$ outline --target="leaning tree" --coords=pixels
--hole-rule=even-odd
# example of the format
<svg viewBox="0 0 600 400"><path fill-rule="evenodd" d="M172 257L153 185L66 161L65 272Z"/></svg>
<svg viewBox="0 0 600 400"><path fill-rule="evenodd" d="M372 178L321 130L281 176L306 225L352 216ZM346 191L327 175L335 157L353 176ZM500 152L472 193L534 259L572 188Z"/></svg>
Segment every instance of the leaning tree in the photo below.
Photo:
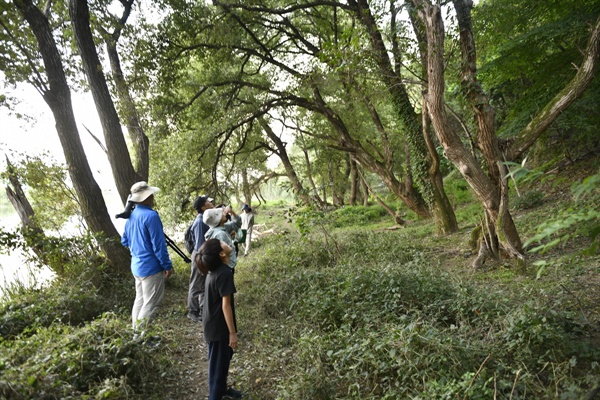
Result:
<svg viewBox="0 0 600 400"><path fill-rule="evenodd" d="M72 182L80 203L84 218L91 231L104 236L107 240L101 240L100 245L110 263L123 273L129 271L129 253L120 243L118 233L111 220L104 202L101 190L94 178L86 157L80 138L73 111L70 89L68 84L64 65L49 17L50 9L41 10L30 0L14 0L14 8L7 4L2 19L5 34L8 39L3 46L12 46L7 54L14 54L15 58L6 64L4 72L11 80L29 82L36 88L52 111L56 124L56 129L62 146ZM18 10L18 16L13 12Z"/></svg>
<svg viewBox="0 0 600 400"><path fill-rule="evenodd" d="M484 209L484 219L481 226L481 238L478 257L474 260L474 267L480 267L487 257L497 258L504 254L521 261L525 259L522 243L508 206L508 189L506 161L513 161L531 147L557 117L579 98L591 83L596 72L600 50L600 17L593 23L587 46L577 71L569 82L548 102L538 112L524 128L507 143L502 146L498 137L494 106L478 78L477 61L477 50L472 24L472 0L453 0L452 4L457 19L460 36L461 61L460 74L463 95L470 105L476 126L474 142L482 157L482 162L478 160L451 126L444 102L445 86L445 40L446 34L441 3L428 0L411 0L425 28L427 44L427 61L429 76L426 99L434 129L447 157L457 168L472 188Z"/></svg>

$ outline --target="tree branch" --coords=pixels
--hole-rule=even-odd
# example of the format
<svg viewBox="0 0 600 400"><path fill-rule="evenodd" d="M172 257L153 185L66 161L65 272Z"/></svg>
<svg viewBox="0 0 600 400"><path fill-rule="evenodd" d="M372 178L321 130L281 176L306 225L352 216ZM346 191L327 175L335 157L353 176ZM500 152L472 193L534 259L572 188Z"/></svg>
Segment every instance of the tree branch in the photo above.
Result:
<svg viewBox="0 0 600 400"><path fill-rule="evenodd" d="M506 158L510 161L514 160L519 157L535 143L535 142L558 117L566 109L581 96L591 83L596 73L598 67L600 50L600 16L596 21L592 29L582 64L573 78L564 89L555 96L540 112L519 134L507 152Z"/></svg>

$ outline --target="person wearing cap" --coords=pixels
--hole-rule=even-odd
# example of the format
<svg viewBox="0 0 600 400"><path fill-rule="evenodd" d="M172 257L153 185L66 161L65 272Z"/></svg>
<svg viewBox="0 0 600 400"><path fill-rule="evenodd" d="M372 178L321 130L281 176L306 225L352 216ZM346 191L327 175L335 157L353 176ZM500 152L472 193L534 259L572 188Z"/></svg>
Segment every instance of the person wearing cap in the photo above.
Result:
<svg viewBox="0 0 600 400"><path fill-rule="evenodd" d="M239 239L244 241L244 255L247 256L249 251L251 242L252 230L254 223L254 215L252 212L252 210L248 204L244 204L242 208L241 221L241 228L243 235L241 236L245 239Z"/></svg>
<svg viewBox="0 0 600 400"><path fill-rule="evenodd" d="M215 208L205 211L203 215L203 222L211 228L205 233L205 239L218 239L226 243L233 248L234 246L230 231L237 231L241 226L241 218L232 210L230 206L225 206L227 207ZM237 262L237 258L234 251L230 256L229 263L230 268L234 269ZM231 221L228 222L227 216L231 216Z"/></svg>
<svg viewBox="0 0 600 400"><path fill-rule="evenodd" d="M129 248L131 255L131 270L135 280L136 294L132 310L132 321L133 329L137 331L145 329L155 316L164 296L165 279L173 273L172 263L167 250L167 245L162 223L158 214L154 209L154 194L159 191L158 187L153 187L142 181L134 184L131 188L131 194L128 200L136 204L126 222L121 242L124 246Z"/></svg>
<svg viewBox="0 0 600 400"><path fill-rule="evenodd" d="M204 292L206 276L199 271L196 262L196 253L204 242L206 232L211 228L202 221L204 211L210 209L214 208L213 199L207 195L196 197L193 206L197 213L197 215L191 227L191 233L194 243L194 249L191 255L192 262L191 266L187 305L188 311L187 318L195 322L202 322L202 309L204 301Z"/></svg>

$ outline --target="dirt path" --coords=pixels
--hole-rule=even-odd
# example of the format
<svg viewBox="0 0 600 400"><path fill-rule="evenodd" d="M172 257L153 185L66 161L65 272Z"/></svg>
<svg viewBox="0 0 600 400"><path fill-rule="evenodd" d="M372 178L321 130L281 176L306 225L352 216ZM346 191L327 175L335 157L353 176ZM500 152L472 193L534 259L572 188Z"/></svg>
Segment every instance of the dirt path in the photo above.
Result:
<svg viewBox="0 0 600 400"><path fill-rule="evenodd" d="M171 284L167 285L164 301L159 312L160 316L157 320L164 332L163 341L167 349L167 353L174 366L170 374L165 377L164 392L163 398L173 400L185 400L189 399L202 400L208 396L207 377L207 351L203 337L201 324L190 320L186 316L185 300L187 295L187 277L178 276L176 281Z"/></svg>

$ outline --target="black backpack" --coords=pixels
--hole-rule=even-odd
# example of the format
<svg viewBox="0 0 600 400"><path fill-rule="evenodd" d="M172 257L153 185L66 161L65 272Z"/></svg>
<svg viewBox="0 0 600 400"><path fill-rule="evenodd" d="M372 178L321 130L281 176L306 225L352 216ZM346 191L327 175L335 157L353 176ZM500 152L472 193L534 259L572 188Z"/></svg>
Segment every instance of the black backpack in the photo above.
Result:
<svg viewBox="0 0 600 400"><path fill-rule="evenodd" d="M190 255L191 255L194 249L194 244L195 246L194 240L191 229L193 224L190 224L186 229L184 233L184 240L186 249Z"/></svg>

